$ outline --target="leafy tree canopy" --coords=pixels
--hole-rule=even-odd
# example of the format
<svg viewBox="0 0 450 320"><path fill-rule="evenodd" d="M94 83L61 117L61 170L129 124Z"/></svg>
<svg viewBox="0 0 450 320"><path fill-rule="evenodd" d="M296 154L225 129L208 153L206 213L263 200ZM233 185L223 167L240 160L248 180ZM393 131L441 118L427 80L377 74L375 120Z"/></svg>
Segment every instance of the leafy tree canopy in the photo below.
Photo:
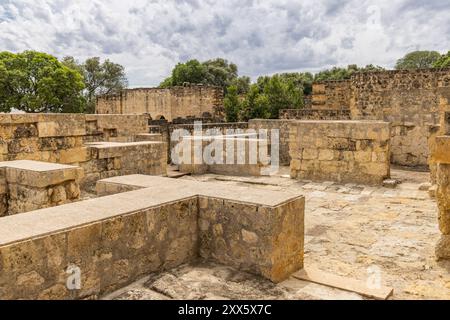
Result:
<svg viewBox="0 0 450 320"><path fill-rule="evenodd" d="M436 68L449 68L450 66L450 51L449 51L445 54L441 55L439 59L434 62L433 67Z"/></svg>
<svg viewBox="0 0 450 320"><path fill-rule="evenodd" d="M346 66L346 68L340 67L335 67L318 72L314 77L314 81L318 82L322 81L333 80L341 80L350 79L351 75L356 72L382 71L385 70L383 67L370 64L363 67L359 67L354 64Z"/></svg>
<svg viewBox="0 0 450 320"><path fill-rule="evenodd" d="M398 60L395 67L397 70L406 69L411 69L432 68L435 62L440 59L441 56L439 52L433 51L415 51L407 54L402 58Z"/></svg>
<svg viewBox="0 0 450 320"><path fill-rule="evenodd" d="M69 56L64 58L62 62L68 67L81 73L84 78L85 88L86 88L84 93L87 103L86 112L93 113L95 109L96 97L100 95L117 93L126 88L128 84L124 68L121 64L114 63L107 59L103 62L97 57L88 58L84 63L78 63L74 58Z"/></svg>
<svg viewBox="0 0 450 320"><path fill-rule="evenodd" d="M190 83L210 85L219 86L225 89L232 84L236 85L238 84L233 82L236 81L238 77L238 69L236 65L221 58L216 58L218 59L209 60L202 63L195 59L187 61L186 63L178 63L172 71L171 76L165 79L160 85L161 88L165 88L173 86L180 86L186 83ZM238 88L238 90L244 88L245 90L245 86ZM245 80L242 81L241 85L244 85Z"/></svg>
<svg viewBox="0 0 450 320"><path fill-rule="evenodd" d="M57 58L47 54L33 51L24 51L26 52L15 54L8 52L0 52L0 111L5 112L9 112L13 109L24 111L29 113L46 112L83 112L84 99L81 93L84 88L83 77L79 72L66 66L59 62Z"/></svg>

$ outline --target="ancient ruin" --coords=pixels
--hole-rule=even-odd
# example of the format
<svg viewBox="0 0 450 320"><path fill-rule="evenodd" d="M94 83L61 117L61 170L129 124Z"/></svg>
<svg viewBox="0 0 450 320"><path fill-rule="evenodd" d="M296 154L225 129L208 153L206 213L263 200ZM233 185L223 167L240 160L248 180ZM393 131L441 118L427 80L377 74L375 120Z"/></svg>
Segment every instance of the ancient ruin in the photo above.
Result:
<svg viewBox="0 0 450 320"><path fill-rule="evenodd" d="M130 90L118 96L98 98L97 114L0 114L0 299L418 299L450 299L450 70L430 70L356 73L347 81L314 83L310 109L281 110L280 119L253 119L246 123L206 122L193 122L222 108L217 89L200 86L190 86L167 89Z"/></svg>
<svg viewBox="0 0 450 320"><path fill-rule="evenodd" d="M170 121L177 118L196 117L207 117L223 118L222 112L223 102L223 88L189 84L185 86L175 87L166 89L154 88L150 88L128 89L116 95L101 96L97 99L96 114L149 114L152 120L157 120L164 119Z"/></svg>

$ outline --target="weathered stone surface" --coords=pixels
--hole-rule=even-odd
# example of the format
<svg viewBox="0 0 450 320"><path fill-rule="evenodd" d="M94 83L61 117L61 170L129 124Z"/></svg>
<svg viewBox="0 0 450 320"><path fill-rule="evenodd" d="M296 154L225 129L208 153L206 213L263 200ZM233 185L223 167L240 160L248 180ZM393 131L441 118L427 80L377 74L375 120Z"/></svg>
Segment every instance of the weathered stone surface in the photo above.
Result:
<svg viewBox="0 0 450 320"><path fill-rule="evenodd" d="M222 117L221 110L223 106L223 90L219 87L190 85L181 87L174 87L167 89L154 88L140 89L131 89L125 90L116 95L102 96L97 99L96 113L101 114L149 114L151 118L156 120L165 119L171 121L177 118L198 117L202 117L206 114L216 117Z"/></svg>
<svg viewBox="0 0 450 320"><path fill-rule="evenodd" d="M244 189L235 188L228 190L213 188L210 184L147 176L130 176L125 179L137 178L136 183L151 185L143 189L3 218L0 227L0 264L2 268L0 275L0 297L9 299L30 298L93 298L124 286L148 273L170 269L206 254L205 248L210 248L212 257L221 262L229 261L233 265L261 275L273 281L281 281L303 266L303 219L304 197L270 191L254 190L243 195ZM200 234L197 226L200 218L213 219L211 214L217 210L216 204L227 211L220 211L211 225L211 238ZM81 278L81 288L77 291L64 286L70 275L67 271L68 266L79 270ZM240 235L235 246L226 242L233 238L235 234ZM199 206L200 195L208 200L206 205ZM223 215L227 212L231 213L229 222ZM111 180L115 185L120 177ZM240 261L232 261L233 255ZM248 225L253 220L258 223Z"/></svg>
<svg viewBox="0 0 450 320"><path fill-rule="evenodd" d="M182 137L180 144L183 148L182 152L190 152L190 155L186 156L181 152L172 154L172 161L179 166L179 171L195 174L215 173L219 174L238 175L250 175L254 176L267 175L271 173L270 163L271 156L269 152L270 149L268 139L259 139L257 133L244 133L232 135L216 135L212 138L208 136L188 136ZM210 151L217 146L213 152ZM261 159L263 157L267 159Z"/></svg>
<svg viewBox="0 0 450 320"><path fill-rule="evenodd" d="M291 164L291 177L298 179L346 182L353 182L371 184L382 184L384 180L390 176L390 126L387 122L367 121L292 121L290 125L290 154L292 159Z"/></svg>
<svg viewBox="0 0 450 320"><path fill-rule="evenodd" d="M436 246L436 257L439 259L450 259L450 235L444 235L446 234L442 235L439 241Z"/></svg>
<svg viewBox="0 0 450 320"><path fill-rule="evenodd" d="M79 165L85 170L86 177L82 182L82 187L89 190L94 189L96 180L117 176L133 174L162 175L167 176L167 161L166 144L162 142L142 141L144 142L103 142L87 143L90 155L90 160Z"/></svg>
<svg viewBox="0 0 450 320"><path fill-rule="evenodd" d="M303 225L304 199L300 197L296 199L282 198L276 193L262 194L242 188L235 188L231 190L225 190L208 183L196 183L179 180L175 180L170 184L178 190L187 190L199 196L199 221L200 257L210 259L261 275L276 282L281 281L295 269L301 268L303 264ZM104 180L97 182L97 190L102 191L101 195L110 194L117 191L125 191L130 188L153 188L156 181L164 178L131 175L126 177L118 177ZM278 246L279 242L285 244L282 248Z"/></svg>
<svg viewBox="0 0 450 320"><path fill-rule="evenodd" d="M438 164L437 177L437 187L436 196L438 204L439 210L439 225L441 232L445 235L450 235L450 164L442 164Z"/></svg>
<svg viewBox="0 0 450 320"><path fill-rule="evenodd" d="M83 170L79 167L50 163L22 160L17 161L3 162L0 163L0 170L2 171L3 181L0 199L0 216L5 215L10 215L54 206L78 200L80 196L79 182L83 177Z"/></svg>
<svg viewBox="0 0 450 320"><path fill-rule="evenodd" d="M254 119L250 119L248 127L258 132L263 129L268 130L269 146L271 143L270 139L271 137L271 130L279 130L279 164L282 166L289 166L291 159L289 151L289 138L290 122L292 121L286 120L270 120Z"/></svg>

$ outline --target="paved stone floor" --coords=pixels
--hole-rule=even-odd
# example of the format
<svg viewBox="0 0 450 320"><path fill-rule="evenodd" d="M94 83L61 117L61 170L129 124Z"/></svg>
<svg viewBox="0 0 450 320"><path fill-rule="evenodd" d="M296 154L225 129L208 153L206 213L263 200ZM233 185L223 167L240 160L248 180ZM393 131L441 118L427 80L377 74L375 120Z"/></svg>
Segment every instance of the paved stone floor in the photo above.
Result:
<svg viewBox="0 0 450 320"><path fill-rule="evenodd" d="M288 168L283 168L280 175L272 177L236 177L212 175L188 176L181 178L215 182L226 185L244 185L250 188L264 188L289 192L301 189L306 197L305 227L305 264L332 273L364 281L379 274L382 284L394 288L394 299L450 299L450 262L436 262L434 256L434 247L439 237L437 221L437 207L426 191L419 190L420 185L429 180L429 173L393 169L392 177L403 182L394 189L364 186L352 184L341 185L330 182L316 183L288 179ZM214 299L218 298L233 299L362 299L359 295L293 279L276 285L257 277L221 266L200 262L196 265L188 265L157 275L152 275L106 297L108 299Z"/></svg>

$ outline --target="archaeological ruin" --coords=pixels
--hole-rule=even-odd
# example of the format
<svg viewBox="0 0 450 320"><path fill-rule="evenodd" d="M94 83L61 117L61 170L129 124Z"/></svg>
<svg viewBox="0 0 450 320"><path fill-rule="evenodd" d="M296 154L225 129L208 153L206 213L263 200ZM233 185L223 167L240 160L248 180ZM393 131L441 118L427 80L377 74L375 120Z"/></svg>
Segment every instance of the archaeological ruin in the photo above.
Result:
<svg viewBox="0 0 450 320"><path fill-rule="evenodd" d="M148 114L152 120L160 120L164 119L170 121L174 119L190 117L219 118L223 118L223 92L222 88L209 86L186 84L188 85L174 87L166 89L152 88L127 89L115 95L102 96L97 99L96 110L96 114Z"/></svg>
<svg viewBox="0 0 450 320"><path fill-rule="evenodd" d="M97 102L97 114L0 114L0 299L380 299L450 299L450 69L413 71L385 71L353 74L350 80L314 83L310 108L281 110L279 119L255 119L238 123L215 122L215 117L221 112L223 92L216 88L192 85L167 89L133 89L114 96L100 97ZM211 120L202 123L195 121L205 117Z"/></svg>

